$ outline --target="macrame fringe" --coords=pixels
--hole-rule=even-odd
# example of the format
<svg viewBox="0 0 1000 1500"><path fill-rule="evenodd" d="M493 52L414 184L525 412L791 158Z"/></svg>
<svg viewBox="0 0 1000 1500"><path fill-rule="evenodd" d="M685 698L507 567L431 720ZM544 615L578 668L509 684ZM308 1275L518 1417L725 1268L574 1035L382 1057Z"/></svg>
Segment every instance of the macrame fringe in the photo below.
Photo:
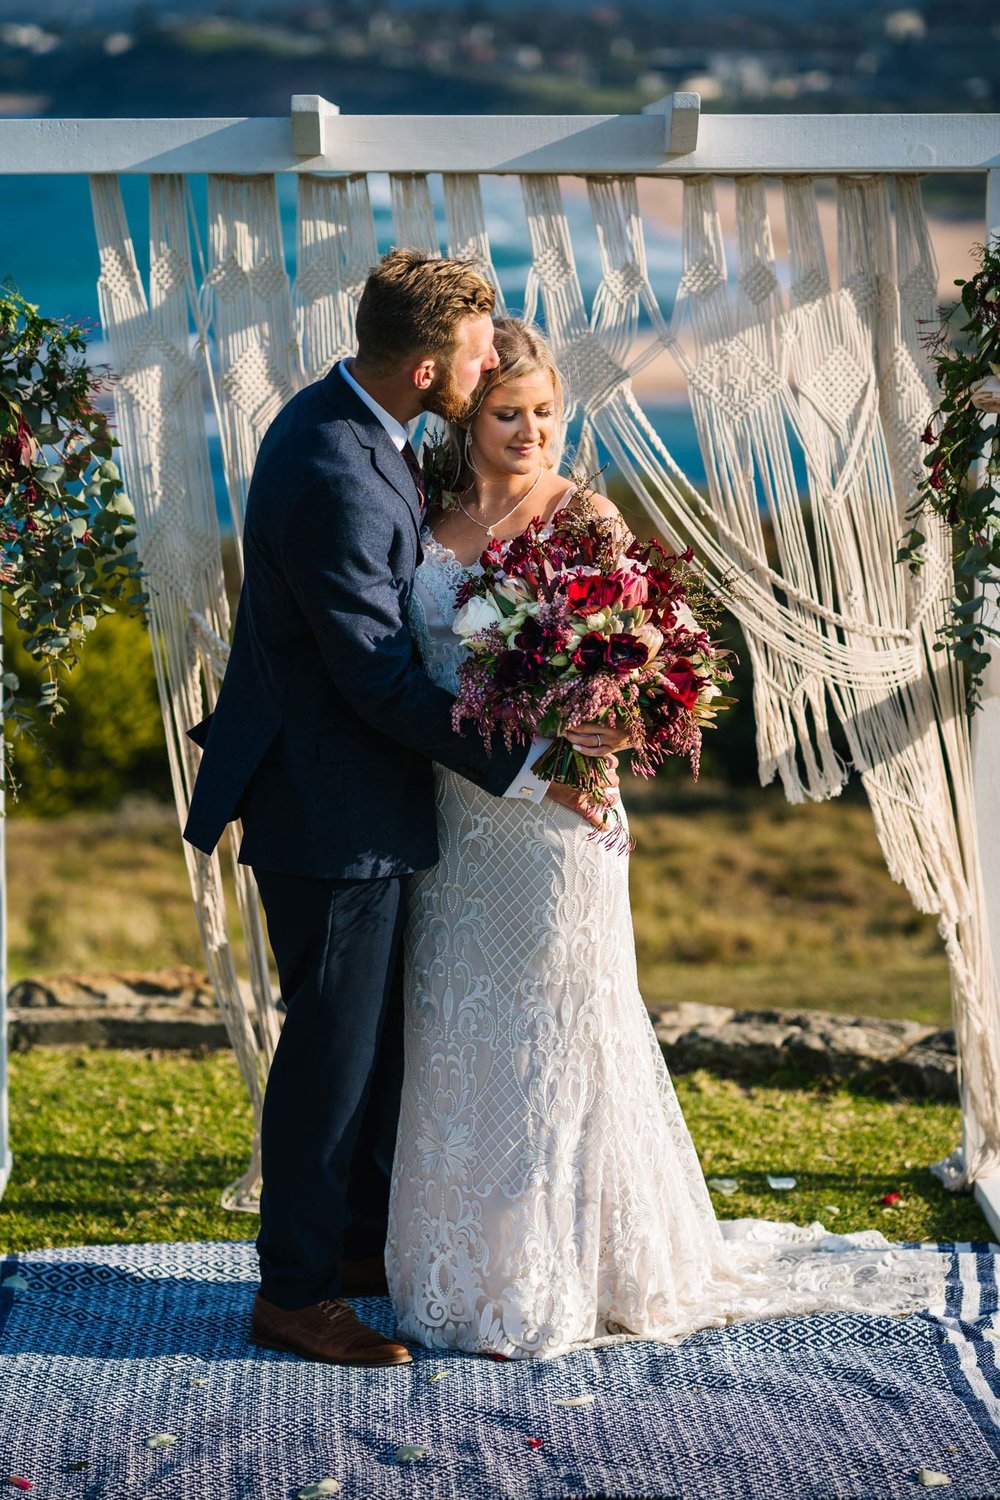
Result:
<svg viewBox="0 0 1000 1500"><path fill-rule="evenodd" d="M852 768L861 774L888 869L922 911L937 914L950 969L963 1109L963 1145L931 1170L953 1191L1000 1170L1000 1001L977 850L968 730L960 672L949 654L930 650L952 591L949 539L943 526L928 523L925 567L916 579L894 561L921 466L920 434L937 399L917 331L933 315L937 275L917 178L838 178L837 283L827 260L813 181L796 175L781 182L789 252L787 291L775 255L768 199L759 176L736 181L737 233L731 272L711 177L686 178L683 209L684 273L669 323L651 287L634 178L600 177L586 180L603 274L590 313L584 302L558 178L531 174L521 179L531 256L525 313L542 317L565 379L572 416L584 418L575 462L593 473L600 444L666 538L693 544L711 583L742 624L752 662L760 780L779 778L790 801L837 796ZM356 301L378 250L367 177L299 175L296 283L288 285L274 177L209 177L208 267L196 266L190 247L196 232L181 177L150 178L151 270L147 301L115 178L91 179L101 261L100 306L117 373L118 420L150 593L150 624L178 815L183 823L197 755L183 731L212 705L228 654L229 623L204 428L202 380L216 403L234 531L240 537L247 489L262 431L294 390L352 350ZM237 864L238 828L228 838L247 953L249 995L240 985L226 927L220 861L184 847L207 963L257 1121L278 1029L258 900L250 872ZM685 372L707 476L707 498L682 473L635 401L632 376L667 349ZM502 299L477 176L446 173L442 183L446 251L476 259ZM394 241L440 254L440 236L426 175L390 176ZM245 1174L224 1193L225 1207L254 1211L259 1197L259 1142ZM795 457L805 461L808 507L800 501ZM846 762L833 749L835 724L850 747ZM644 314L653 336L636 339Z"/></svg>

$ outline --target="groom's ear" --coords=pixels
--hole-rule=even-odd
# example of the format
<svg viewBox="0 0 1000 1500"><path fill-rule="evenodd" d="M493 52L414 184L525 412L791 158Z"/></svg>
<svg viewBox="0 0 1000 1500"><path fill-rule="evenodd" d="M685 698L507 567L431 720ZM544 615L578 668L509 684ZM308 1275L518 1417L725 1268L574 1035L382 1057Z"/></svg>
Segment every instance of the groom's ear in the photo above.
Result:
<svg viewBox="0 0 1000 1500"><path fill-rule="evenodd" d="M413 367L411 374L414 386L421 391L426 391L432 388L438 372L436 361L431 357L427 357Z"/></svg>

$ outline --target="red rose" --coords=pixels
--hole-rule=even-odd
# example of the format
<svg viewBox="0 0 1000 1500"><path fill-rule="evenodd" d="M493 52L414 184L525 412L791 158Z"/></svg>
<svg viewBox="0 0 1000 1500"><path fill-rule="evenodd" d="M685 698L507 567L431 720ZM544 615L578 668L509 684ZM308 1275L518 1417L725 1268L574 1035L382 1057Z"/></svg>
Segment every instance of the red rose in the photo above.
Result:
<svg viewBox="0 0 1000 1500"><path fill-rule="evenodd" d="M663 685L667 692L685 708L691 708L696 702L701 685L701 681L686 658L678 658L673 665L664 675Z"/></svg>
<svg viewBox="0 0 1000 1500"><path fill-rule="evenodd" d="M604 577L599 574L575 578L569 583L566 593L567 601L571 609L584 616L612 606L622 598L622 582L619 576Z"/></svg>

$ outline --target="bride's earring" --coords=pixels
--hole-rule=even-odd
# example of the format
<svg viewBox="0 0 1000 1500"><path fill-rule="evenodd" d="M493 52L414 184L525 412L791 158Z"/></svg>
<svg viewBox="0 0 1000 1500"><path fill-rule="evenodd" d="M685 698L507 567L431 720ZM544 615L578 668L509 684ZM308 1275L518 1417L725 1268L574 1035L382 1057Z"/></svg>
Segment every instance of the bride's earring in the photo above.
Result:
<svg viewBox="0 0 1000 1500"><path fill-rule="evenodd" d="M467 464L474 474L481 479L486 480L486 477L479 470L472 456L472 436L471 429L466 430L465 451L465 456Z"/></svg>

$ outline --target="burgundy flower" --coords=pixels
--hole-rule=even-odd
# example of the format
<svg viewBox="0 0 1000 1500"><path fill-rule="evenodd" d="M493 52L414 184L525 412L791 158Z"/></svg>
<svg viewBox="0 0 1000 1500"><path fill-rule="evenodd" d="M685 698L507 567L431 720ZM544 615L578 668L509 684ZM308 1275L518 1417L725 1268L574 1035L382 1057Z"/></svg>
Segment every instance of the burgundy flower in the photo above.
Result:
<svg viewBox="0 0 1000 1500"><path fill-rule="evenodd" d="M647 597L651 602L655 599L662 605L683 593L683 586L672 569L651 565L646 572L647 588Z"/></svg>
<svg viewBox="0 0 1000 1500"><path fill-rule="evenodd" d="M612 635L606 644L605 658L607 663L618 675L623 676L644 665L648 661L649 652L646 644L631 634L621 633Z"/></svg>
<svg viewBox="0 0 1000 1500"><path fill-rule="evenodd" d="M625 676L633 670L644 665L648 659L648 649L645 644L630 634L620 633L607 638L597 632L590 632L581 639L572 659L574 664L586 673L610 669L619 676Z"/></svg>
<svg viewBox="0 0 1000 1500"><path fill-rule="evenodd" d="M689 708L695 704L701 685L701 681L695 672L690 662L685 658L678 658L664 675L663 687L684 707Z"/></svg>
<svg viewBox="0 0 1000 1500"><path fill-rule="evenodd" d="M511 689L526 683L533 683L539 680L544 659L540 653L517 650L505 650L498 655L494 678L497 685L504 689Z"/></svg>
<svg viewBox="0 0 1000 1500"><path fill-rule="evenodd" d="M588 632L580 641L572 657L573 663L584 673L599 672L605 665L605 649L607 643L604 636L598 632Z"/></svg>
<svg viewBox="0 0 1000 1500"><path fill-rule="evenodd" d="M529 653L537 653L545 657L560 653L566 645L566 632L554 622L543 623L535 616L527 616L512 643L519 649Z"/></svg>
<svg viewBox="0 0 1000 1500"><path fill-rule="evenodd" d="M566 597L570 608L584 616L615 605L622 598L622 584L619 576L589 575L575 578L569 583L566 592Z"/></svg>
<svg viewBox="0 0 1000 1500"><path fill-rule="evenodd" d="M19 412L17 430L15 438L21 461L26 464L30 462L34 449L34 445L31 430L23 416Z"/></svg>

